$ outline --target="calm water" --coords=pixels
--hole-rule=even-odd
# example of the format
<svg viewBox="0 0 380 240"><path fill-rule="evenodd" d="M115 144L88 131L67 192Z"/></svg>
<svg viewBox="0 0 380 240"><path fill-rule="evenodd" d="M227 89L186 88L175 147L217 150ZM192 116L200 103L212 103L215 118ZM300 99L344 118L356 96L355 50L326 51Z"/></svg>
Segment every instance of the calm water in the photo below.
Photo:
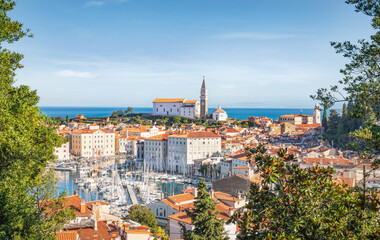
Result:
<svg viewBox="0 0 380 240"><path fill-rule="evenodd" d="M69 196L74 194L74 190L78 190L78 195L87 202L88 201L92 201L99 200L99 196L97 195L96 191L84 190L79 190L77 186L74 181L77 177L77 175L75 172L65 171L55 171L55 175L58 180L57 184L57 188L58 194L64 191L66 191ZM172 195L180 194L182 190L186 189L186 185L181 183L169 182L157 182L158 187L162 190L164 197L165 198ZM128 204L131 204L131 201L128 195Z"/></svg>
<svg viewBox="0 0 380 240"><path fill-rule="evenodd" d="M278 118L282 115L289 114L299 114L301 110L303 114L312 115L313 113L313 109L302 109L280 108L223 108L227 113L230 118L235 118L241 120L246 119L250 116L262 116L274 119L274 120ZM65 118L67 114L70 118L74 118L76 115L81 114L87 117L103 117L111 115L113 111L119 110L120 109L125 110L128 108L116 107L40 107L40 109L45 115L56 117L61 116ZM152 113L153 109L151 108L134 108L134 113ZM212 113L216 108L209 108L209 112Z"/></svg>
<svg viewBox="0 0 380 240"><path fill-rule="evenodd" d="M55 176L58 180L57 184L56 184L58 192L59 193L66 191L68 196L72 195L74 194L74 190L78 190L78 195L87 202L88 201L92 201L99 200L99 196L96 193L96 191L91 191L86 189L84 190L79 190L77 185L74 182L77 176L75 172L67 171L55 171Z"/></svg>

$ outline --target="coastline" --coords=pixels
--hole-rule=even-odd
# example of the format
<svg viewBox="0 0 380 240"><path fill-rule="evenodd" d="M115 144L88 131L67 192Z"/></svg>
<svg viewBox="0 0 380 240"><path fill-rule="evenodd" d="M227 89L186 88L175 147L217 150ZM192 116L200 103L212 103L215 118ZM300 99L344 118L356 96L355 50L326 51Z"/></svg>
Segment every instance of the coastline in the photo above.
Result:
<svg viewBox="0 0 380 240"><path fill-rule="evenodd" d="M252 116L258 116L267 117L276 120L279 116L287 114L299 114L302 110L302 114L313 115L313 108L304 108L300 109L294 108L223 108L228 114L229 118L235 118L239 120L245 120ZM111 115L113 111L116 111L120 109L127 110L127 107L39 107L42 113L52 117L57 117L59 116L64 117L68 114L70 118L74 118L76 115L81 114L87 117L106 117ZM152 107L137 107L133 109L133 113L152 113L153 110ZM209 113L211 113L217 108L208 108Z"/></svg>

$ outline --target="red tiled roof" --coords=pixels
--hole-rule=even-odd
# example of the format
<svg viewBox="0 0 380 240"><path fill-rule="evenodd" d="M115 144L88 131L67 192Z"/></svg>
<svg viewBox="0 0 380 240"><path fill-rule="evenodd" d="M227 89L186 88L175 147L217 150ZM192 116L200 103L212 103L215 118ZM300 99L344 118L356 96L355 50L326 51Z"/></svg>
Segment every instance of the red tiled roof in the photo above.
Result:
<svg viewBox="0 0 380 240"><path fill-rule="evenodd" d="M180 206L178 205L174 205L173 203L166 199L163 199L162 202L168 205L174 209L178 211L180 210Z"/></svg>
<svg viewBox="0 0 380 240"><path fill-rule="evenodd" d="M144 139L149 140L155 140L159 141L166 140L168 136L172 135L170 134L161 134L159 135L154 136L150 137Z"/></svg>
<svg viewBox="0 0 380 240"><path fill-rule="evenodd" d="M175 195L173 196L169 196L168 199L170 202L175 203L181 203L181 202L193 200L195 198L193 194L189 193L184 193L182 194Z"/></svg>
<svg viewBox="0 0 380 240"><path fill-rule="evenodd" d="M339 158L304 158L304 163L307 164L315 164L328 165L332 163L332 165L354 165L352 161L348 159L341 157L337 157Z"/></svg>
<svg viewBox="0 0 380 240"><path fill-rule="evenodd" d="M138 230L147 230L152 229L150 227L143 225L139 226L136 226L135 229Z"/></svg>
<svg viewBox="0 0 380 240"><path fill-rule="evenodd" d="M297 127L302 128L314 128L321 127L321 124L296 124Z"/></svg>
<svg viewBox="0 0 380 240"><path fill-rule="evenodd" d="M170 136L169 137L187 138L220 138L220 136L212 132L187 132L189 133L182 134L178 134Z"/></svg>
<svg viewBox="0 0 380 240"><path fill-rule="evenodd" d="M247 166L243 165L239 166L234 167L234 169L251 169Z"/></svg>
<svg viewBox="0 0 380 240"><path fill-rule="evenodd" d="M60 232L56 232L55 234L56 240L77 240L77 231L64 231Z"/></svg>
<svg viewBox="0 0 380 240"><path fill-rule="evenodd" d="M175 98L157 98L152 102L155 103L178 103L182 102L181 103L185 101L185 98L173 99Z"/></svg>
<svg viewBox="0 0 380 240"><path fill-rule="evenodd" d="M214 194L214 198L217 199L228 201L234 201L232 202L238 201L243 199L241 197L240 199L233 196L229 194L221 192L215 192Z"/></svg>

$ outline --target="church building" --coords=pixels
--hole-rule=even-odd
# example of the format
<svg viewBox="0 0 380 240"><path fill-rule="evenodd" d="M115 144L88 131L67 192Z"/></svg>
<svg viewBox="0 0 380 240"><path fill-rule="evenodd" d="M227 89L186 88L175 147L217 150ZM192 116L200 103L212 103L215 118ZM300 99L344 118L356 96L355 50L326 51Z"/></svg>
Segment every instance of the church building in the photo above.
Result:
<svg viewBox="0 0 380 240"><path fill-rule="evenodd" d="M208 104L207 89L205 79L203 78L202 86L201 88L200 103L196 100L188 100L185 98L156 98L153 102L153 115L170 116L178 116L195 119L200 118L207 118L208 112Z"/></svg>

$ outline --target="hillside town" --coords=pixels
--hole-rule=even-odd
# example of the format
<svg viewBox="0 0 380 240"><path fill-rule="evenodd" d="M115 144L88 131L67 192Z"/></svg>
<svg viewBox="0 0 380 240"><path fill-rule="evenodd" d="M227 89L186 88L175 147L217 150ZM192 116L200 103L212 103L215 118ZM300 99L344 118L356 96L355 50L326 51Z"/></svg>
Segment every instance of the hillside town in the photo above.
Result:
<svg viewBox="0 0 380 240"><path fill-rule="evenodd" d="M266 240L270 239L293 240L380 239L380 0L310 1L295 0L291 1L135 1L131 0L33 1L0 0L0 240Z"/></svg>
<svg viewBox="0 0 380 240"><path fill-rule="evenodd" d="M95 168L96 164L86 170L80 163L87 163L94 160L118 159L125 167L124 175L116 174L119 184L118 197L86 202L80 198L76 189L74 196L69 196L69 204L78 208L76 219L64 228L68 231L59 232L63 235L73 234L81 239L88 235L101 236L105 239L154 239L148 227L132 221L123 220L123 209L135 204L143 204L154 213L158 224L172 239L181 239L181 231L179 223L192 230L192 221L185 210L193 208L197 192L196 185L201 177L205 179L211 196L217 203L218 218L228 220L237 211L242 211L246 203L251 182L259 184L262 179L251 157L247 156L246 150L261 145L265 146L268 155L275 156L281 148L286 148L289 154L293 154L300 168L309 168L314 166L333 167L336 171L333 177L335 182L354 187L363 182L363 171L371 171L371 165L359 158L358 153L335 148L330 142L320 139L324 129L321 125L321 116L318 104L316 104L312 116L301 114L285 114L275 120L260 116L253 116L239 122L248 123L248 127L236 126L236 120L228 119L226 112L219 107L209 116L207 109L207 87L203 79L200 104L197 100L158 98L153 101L154 116L180 116L186 118L201 118L220 123L219 127L207 127L193 123L187 124L159 125L153 122L149 125L132 124L121 122L115 124L104 122L89 123L84 115L78 115L67 124L60 125L57 130L58 134L67 138L67 143L55 149L57 170L70 170L67 166L76 162L76 168L70 169L81 173L78 186L100 191L105 182L102 178L106 168ZM186 188L178 194L172 193L166 197L159 191L151 187L158 179L186 184ZM372 172L367 178L367 187L379 187L380 179L378 170ZM235 239L239 230L234 223L224 224L226 235L231 239ZM128 194L119 193L125 189ZM108 166L117 163L111 161ZM111 190L105 195L113 194ZM132 199L127 204L127 198ZM111 231L104 231L105 227Z"/></svg>

